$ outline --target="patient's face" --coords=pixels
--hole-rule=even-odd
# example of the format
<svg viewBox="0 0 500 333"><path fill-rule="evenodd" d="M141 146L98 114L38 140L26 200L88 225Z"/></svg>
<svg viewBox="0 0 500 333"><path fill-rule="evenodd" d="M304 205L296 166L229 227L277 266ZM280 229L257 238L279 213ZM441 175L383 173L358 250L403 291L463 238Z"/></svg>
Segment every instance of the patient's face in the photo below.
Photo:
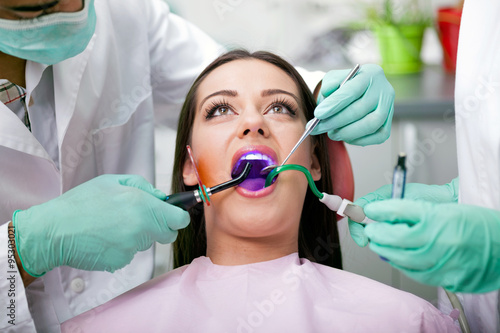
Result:
<svg viewBox="0 0 500 333"><path fill-rule="evenodd" d="M260 170L270 164L278 164L283 161L304 131L306 120L298 99L300 95L297 86L291 78L279 68L266 62L252 59L232 61L217 68L206 77L200 85L197 94L196 114L192 130L191 145L203 183L208 187L227 181L241 172L248 160L253 164L250 177L238 187L221 192L211 197L211 205L205 209L207 237L223 234L239 237L277 237L297 242L298 228L303 203L308 184L305 177L301 172L289 171L280 174L276 183L264 189L265 175L260 175ZM314 156L311 142L308 138L287 162L302 165L311 170L316 181L321 176L317 160ZM197 183L191 163L187 162L184 168L184 180L187 185L193 185Z"/></svg>

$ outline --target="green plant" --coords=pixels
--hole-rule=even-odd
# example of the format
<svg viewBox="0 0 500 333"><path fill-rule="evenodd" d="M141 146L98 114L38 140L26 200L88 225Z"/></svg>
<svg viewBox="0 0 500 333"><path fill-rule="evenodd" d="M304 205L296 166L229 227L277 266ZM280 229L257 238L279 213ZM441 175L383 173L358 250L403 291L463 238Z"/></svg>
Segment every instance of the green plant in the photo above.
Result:
<svg viewBox="0 0 500 333"><path fill-rule="evenodd" d="M432 23L432 17L430 5L427 0L383 0L383 3L378 3L378 5L368 7L367 12L367 18L369 26L384 25L391 25L395 26L408 25L419 25L430 26Z"/></svg>

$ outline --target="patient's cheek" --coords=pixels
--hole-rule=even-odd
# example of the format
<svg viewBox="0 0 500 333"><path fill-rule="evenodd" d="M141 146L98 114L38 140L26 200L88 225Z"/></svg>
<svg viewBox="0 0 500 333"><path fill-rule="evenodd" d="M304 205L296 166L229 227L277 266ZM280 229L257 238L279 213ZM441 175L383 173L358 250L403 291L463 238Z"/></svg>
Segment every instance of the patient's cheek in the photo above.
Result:
<svg viewBox="0 0 500 333"><path fill-rule="evenodd" d="M208 158L206 157L201 157L198 161L198 172L202 182L205 186L210 187L216 185L225 181L222 177L222 170L218 170L214 168L213 157Z"/></svg>

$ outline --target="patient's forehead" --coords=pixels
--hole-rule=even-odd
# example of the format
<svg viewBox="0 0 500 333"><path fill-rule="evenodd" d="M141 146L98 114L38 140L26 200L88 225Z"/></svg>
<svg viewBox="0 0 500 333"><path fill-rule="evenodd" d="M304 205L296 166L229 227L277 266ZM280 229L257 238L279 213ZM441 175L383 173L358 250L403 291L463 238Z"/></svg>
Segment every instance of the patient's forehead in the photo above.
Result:
<svg viewBox="0 0 500 333"><path fill-rule="evenodd" d="M293 93L299 97L298 89L292 78L282 70L276 66L265 61L254 59L243 59L241 60L235 60L225 64L213 70L201 83L198 90L198 95L201 99L214 91L223 89L232 90L236 90L242 93L253 91L259 91L269 89L282 89Z"/></svg>

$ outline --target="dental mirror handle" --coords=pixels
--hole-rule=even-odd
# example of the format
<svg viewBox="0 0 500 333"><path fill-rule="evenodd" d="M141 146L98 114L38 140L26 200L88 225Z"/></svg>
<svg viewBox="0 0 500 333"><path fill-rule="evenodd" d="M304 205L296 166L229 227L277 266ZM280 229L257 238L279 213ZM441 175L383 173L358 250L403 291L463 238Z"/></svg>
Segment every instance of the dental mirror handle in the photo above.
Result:
<svg viewBox="0 0 500 333"><path fill-rule="evenodd" d="M290 157L300 145L310 134L319 123L320 121L321 120L315 117L313 119L306 128L299 140L288 155L283 161L280 166L283 166L287 161ZM358 72L360 68L360 64L356 64L354 68L350 71L346 78L343 80L339 87L340 88Z"/></svg>
<svg viewBox="0 0 500 333"><path fill-rule="evenodd" d="M296 144L288 155L283 161L280 166L283 166L295 151L308 136L319 123L321 119L315 118L309 123L309 125Z"/></svg>

